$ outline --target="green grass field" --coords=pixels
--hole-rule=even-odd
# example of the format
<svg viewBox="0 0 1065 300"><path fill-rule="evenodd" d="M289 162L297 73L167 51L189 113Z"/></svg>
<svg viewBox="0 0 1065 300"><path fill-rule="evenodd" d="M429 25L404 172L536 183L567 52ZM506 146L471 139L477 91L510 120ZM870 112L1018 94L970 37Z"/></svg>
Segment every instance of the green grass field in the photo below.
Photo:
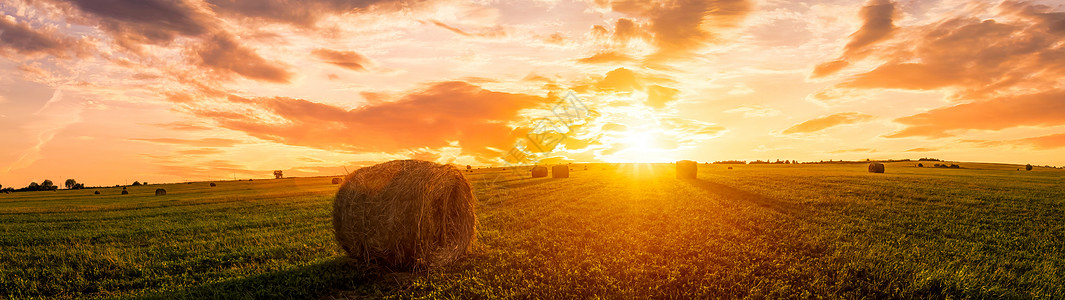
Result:
<svg viewBox="0 0 1065 300"><path fill-rule="evenodd" d="M700 165L698 180L678 180L670 164L574 165L570 179L497 179L510 171L480 170L468 174L478 193L479 240L472 254L452 265L420 273L394 273L346 259L334 241L330 213L335 186L328 177L230 182L155 185L129 188L130 195L119 195L120 188L68 191L0 194L0 298L384 298L763 298L1061 298L1065 293L1065 171L1041 168L1016 172L1017 166L961 163L963 169L915 168L916 162L888 163L886 174L867 174L865 164L815 165L732 165ZM154 196L155 188L166 188L168 196Z"/></svg>

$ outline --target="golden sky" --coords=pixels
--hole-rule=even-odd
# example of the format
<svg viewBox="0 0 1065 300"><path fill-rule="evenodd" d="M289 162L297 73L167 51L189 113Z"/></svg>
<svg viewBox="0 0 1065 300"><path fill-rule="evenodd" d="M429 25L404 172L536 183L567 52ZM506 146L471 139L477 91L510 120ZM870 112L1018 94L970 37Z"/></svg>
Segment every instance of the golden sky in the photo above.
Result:
<svg viewBox="0 0 1065 300"><path fill-rule="evenodd" d="M567 137L547 156L551 161L606 162L645 162L780 159L807 161L936 157L949 160L1065 165L1065 5L1059 1L870 1L694 0L660 1L570 0L495 1L317 0L6 0L0 8L0 185L20 188L31 181L75 179L89 185L269 177L276 168L291 176L337 175L360 166L393 159L414 158L478 166L501 165L506 151L530 132L560 98L572 91L592 113L566 129Z"/></svg>

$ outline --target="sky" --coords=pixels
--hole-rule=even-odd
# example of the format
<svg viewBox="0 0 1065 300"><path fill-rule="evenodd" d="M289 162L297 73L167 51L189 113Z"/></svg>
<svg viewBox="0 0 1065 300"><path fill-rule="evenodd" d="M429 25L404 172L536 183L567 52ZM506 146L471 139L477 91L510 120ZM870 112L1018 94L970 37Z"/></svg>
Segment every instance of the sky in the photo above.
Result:
<svg viewBox="0 0 1065 300"><path fill-rule="evenodd" d="M0 6L0 185L18 188L32 181L75 179L86 186L271 177L274 169L291 176L332 176L387 160L411 158L482 167L503 165L514 146L543 131L558 103L577 103L586 110L580 117L555 128L563 136L555 147L534 153L542 162L648 162L788 159L798 161L939 158L944 160L1065 165L1065 5L1059 1L867 1L699 0L653 1L596 0L466 1L440 0L256 0L4 0Z"/></svg>

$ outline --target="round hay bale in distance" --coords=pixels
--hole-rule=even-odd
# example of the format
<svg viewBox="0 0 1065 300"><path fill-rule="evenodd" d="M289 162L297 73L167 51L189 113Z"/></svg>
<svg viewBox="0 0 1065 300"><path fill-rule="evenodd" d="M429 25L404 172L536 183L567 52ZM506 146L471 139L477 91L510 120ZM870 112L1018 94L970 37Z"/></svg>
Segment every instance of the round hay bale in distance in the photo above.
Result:
<svg viewBox="0 0 1065 300"><path fill-rule="evenodd" d="M128 193L128 191L126 190L122 190L121 193L121 195L127 195Z"/></svg>
<svg viewBox="0 0 1065 300"><path fill-rule="evenodd" d="M693 179L697 177L697 173L698 163L694 161L688 160L683 160L676 163L676 177L679 179Z"/></svg>
<svg viewBox="0 0 1065 300"><path fill-rule="evenodd" d="M161 188L159 188L155 191L155 195L158 196L165 196L166 194L166 190Z"/></svg>
<svg viewBox="0 0 1065 300"><path fill-rule="evenodd" d="M476 238L476 201L470 184L461 171L453 166L418 160L396 160L356 170L347 176L337 192L333 208L333 223L335 236L338 243L350 257L396 269L416 269L441 266L455 260L469 251Z"/></svg>
<svg viewBox="0 0 1065 300"><path fill-rule="evenodd" d="M212 183L214 182L210 183L210 187L216 187L216 183Z"/></svg>
<svg viewBox="0 0 1065 300"><path fill-rule="evenodd" d="M569 176L569 172L570 170L568 166L564 165L557 165L552 167L551 173L553 178L568 178Z"/></svg>
<svg viewBox="0 0 1065 300"><path fill-rule="evenodd" d="M333 178L331 182L333 184L340 184L342 181L342 179L340 178Z"/></svg>
<svg viewBox="0 0 1065 300"><path fill-rule="evenodd" d="M734 168L730 166L726 169L732 170Z"/></svg>
<svg viewBox="0 0 1065 300"><path fill-rule="evenodd" d="M869 164L868 168L868 172L873 173L884 173L885 171L885 165L881 163L877 162L873 162Z"/></svg>
<svg viewBox="0 0 1065 300"><path fill-rule="evenodd" d="M534 166L531 170L531 176L534 178L546 177L548 174L548 168L544 166Z"/></svg>
<svg viewBox="0 0 1065 300"><path fill-rule="evenodd" d="M98 191L94 191L94 195L99 195L102 194Z"/></svg>

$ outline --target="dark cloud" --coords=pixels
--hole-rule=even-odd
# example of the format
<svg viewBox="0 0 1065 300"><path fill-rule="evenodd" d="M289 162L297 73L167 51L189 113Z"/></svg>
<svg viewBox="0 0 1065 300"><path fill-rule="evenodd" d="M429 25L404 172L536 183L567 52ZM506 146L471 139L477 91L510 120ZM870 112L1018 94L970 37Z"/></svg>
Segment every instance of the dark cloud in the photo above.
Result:
<svg viewBox="0 0 1065 300"><path fill-rule="evenodd" d="M610 0L595 2L600 5L636 18L649 20L645 26L640 26L629 19L620 19L615 26L615 39L630 39L647 35L658 50L648 58L653 61L687 57L695 50L713 41L718 37L714 31L738 26L743 19L752 9L752 2L745 0L696 0L650 1ZM605 28L593 28L593 35L605 35Z"/></svg>
<svg viewBox="0 0 1065 300"><path fill-rule="evenodd" d="M62 7L75 8L97 23L103 29L111 33L118 44L131 48L135 48L140 44L165 44L180 36L188 36L192 37L201 36L212 31L215 20L206 12L190 2L181 0L72 0L70 1L52 1Z"/></svg>
<svg viewBox="0 0 1065 300"><path fill-rule="evenodd" d="M26 24L20 24L4 16L0 16L0 50L0 54L5 54L10 51L23 55L42 54L46 54L62 58L66 58L72 55L79 55L84 53L84 46L77 41L50 31L35 30Z"/></svg>
<svg viewBox="0 0 1065 300"><path fill-rule="evenodd" d="M292 74L277 64L269 61L260 56L253 50L240 43L228 34L219 34L207 40L195 51L200 65L214 70L223 75L234 73L250 79L279 83L287 83Z"/></svg>
<svg viewBox="0 0 1065 300"><path fill-rule="evenodd" d="M614 39L621 42L626 42L635 39L644 39L648 38L647 33L641 29L637 23L629 19L623 18L619 18L616 23L613 38Z"/></svg>
<svg viewBox="0 0 1065 300"><path fill-rule="evenodd" d="M811 133L819 131L840 125L851 124L867 121L873 119L874 117L870 115L854 112L847 112L845 113L839 113L813 119L793 126L783 131L784 134Z"/></svg>
<svg viewBox="0 0 1065 300"><path fill-rule="evenodd" d="M500 155L486 147L507 148L522 133L516 133L505 123L517 119L519 110L540 106L548 102L548 98L490 91L465 82L440 82L422 90L410 93L394 101L378 103L350 110L305 100L279 97L249 99L231 96L230 101L263 109L285 121L281 123L264 121L246 114L198 110L197 115L213 119L222 127L243 132L262 139L287 144L334 150L384 152L422 151L447 146L454 140L460 143L464 153L482 157Z"/></svg>
<svg viewBox="0 0 1065 300"><path fill-rule="evenodd" d="M816 78L831 75L849 65L848 60L853 59L860 58L865 50L872 45L889 38L897 29L893 22L894 17L896 13L895 3L885 0L873 0L861 9L860 14L864 24L855 32L851 36L851 41L846 45L844 53L841 58L835 61L823 63L815 67L812 77Z"/></svg>
<svg viewBox="0 0 1065 300"><path fill-rule="evenodd" d="M910 126L904 130L887 136L895 138L916 136L939 137L953 136L956 131L971 129L986 130L998 130L1020 126L1050 126L1065 125L1065 90L1055 90L1041 93L1018 96L1004 97L992 100L969 103L936 109L923 113L898 119L894 121Z"/></svg>
<svg viewBox="0 0 1065 300"><path fill-rule="evenodd" d="M358 71L362 71L366 70L365 66L369 63L369 59L364 56L352 51L342 51L326 49L317 49L312 51L312 55L328 63L332 64L351 70Z"/></svg>
<svg viewBox="0 0 1065 300"><path fill-rule="evenodd" d="M387 0L310 0L300 1L278 0L207 0L217 13L225 16L290 24L305 27L309 27L315 25L319 19L325 16L354 12L370 8L375 5L387 5L391 4L402 5L419 2L419 1Z"/></svg>

